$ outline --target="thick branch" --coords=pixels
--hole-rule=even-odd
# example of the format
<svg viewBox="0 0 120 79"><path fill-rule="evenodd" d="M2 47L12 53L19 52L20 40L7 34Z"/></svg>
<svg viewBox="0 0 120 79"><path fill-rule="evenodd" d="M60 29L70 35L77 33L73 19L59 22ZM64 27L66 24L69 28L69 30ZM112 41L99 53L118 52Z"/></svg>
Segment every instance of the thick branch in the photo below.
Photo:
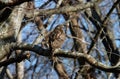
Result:
<svg viewBox="0 0 120 79"><path fill-rule="evenodd" d="M71 12L82 11L86 9L86 8L90 8L90 7L94 6L94 4L89 2L85 4L79 4L72 6L66 6L58 8L53 9L49 9L45 10L46 9L36 10L32 11L34 12L34 16L41 15L48 15L46 16L50 15L49 16L53 14L57 14ZM26 17L30 18L33 17L33 13L28 13L27 11L26 16Z"/></svg>
<svg viewBox="0 0 120 79"><path fill-rule="evenodd" d="M29 58L30 56L30 54L28 53L23 55L18 56L15 58L11 58L5 61L0 62L0 67L5 66L6 66L15 62L21 62L21 61Z"/></svg>
<svg viewBox="0 0 120 79"><path fill-rule="evenodd" d="M118 66L109 66L105 65L100 62L99 62L94 58L90 55L86 54L85 54L78 52L64 51L59 50L55 51L54 57L55 56L61 57L72 58L78 58L83 57L85 60L87 62L91 65L97 68L107 72L115 72L119 73L120 71L120 67ZM18 50L19 49L32 51L40 55L45 56L51 56L49 52L51 51L44 49L39 46L35 45L33 46L29 44L20 43L22 44L20 44L12 43L11 46L14 50Z"/></svg>
<svg viewBox="0 0 120 79"><path fill-rule="evenodd" d="M0 10L6 7L8 7L15 6L28 1L32 1L30 0L6 0L8 1L4 0L0 0Z"/></svg>
<svg viewBox="0 0 120 79"><path fill-rule="evenodd" d="M73 53L69 52L61 51L57 51L55 54L55 56L65 57L70 58L78 58L83 57L85 60L87 62L91 65L97 68L107 72L115 72L119 73L120 71L120 67L118 66L109 66L105 65L100 62L99 62L94 58L90 55L81 53L79 52L71 52Z"/></svg>

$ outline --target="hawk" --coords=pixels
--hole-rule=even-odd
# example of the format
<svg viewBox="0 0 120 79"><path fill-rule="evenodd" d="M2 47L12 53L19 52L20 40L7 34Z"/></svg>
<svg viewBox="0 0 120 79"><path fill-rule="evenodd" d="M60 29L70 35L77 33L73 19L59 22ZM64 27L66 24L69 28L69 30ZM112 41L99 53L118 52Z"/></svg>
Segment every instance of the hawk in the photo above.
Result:
<svg viewBox="0 0 120 79"><path fill-rule="evenodd" d="M57 26L56 26L54 30L49 33L45 38L45 42L49 45L48 46L50 49L51 50L53 51L58 48L62 48L61 47L63 44L66 38L66 36L63 29L63 25L59 25Z"/></svg>

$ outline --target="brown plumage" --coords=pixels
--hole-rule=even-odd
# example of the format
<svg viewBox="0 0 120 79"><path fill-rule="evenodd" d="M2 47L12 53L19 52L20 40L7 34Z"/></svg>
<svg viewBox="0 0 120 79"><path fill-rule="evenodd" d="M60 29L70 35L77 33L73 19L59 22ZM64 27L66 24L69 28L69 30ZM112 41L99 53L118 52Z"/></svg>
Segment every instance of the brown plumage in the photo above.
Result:
<svg viewBox="0 0 120 79"><path fill-rule="evenodd" d="M48 34L45 38L46 42L46 45L47 43L49 47L48 47L51 51L51 55L50 60L51 58L52 64L51 62L52 65L55 69L57 73L60 77L60 79L69 79L64 67L62 63L59 59L60 58L54 57L54 53L55 49L61 48L61 47L63 44L66 38L66 36L64 32L63 27L62 25L57 25L59 26L55 27L55 29Z"/></svg>
<svg viewBox="0 0 120 79"><path fill-rule="evenodd" d="M63 26L61 25L57 25L59 26L55 27L55 29L46 36L45 39L46 43L48 43L50 49L53 51L58 48L62 48L61 47L64 42L66 38L66 36L63 30Z"/></svg>

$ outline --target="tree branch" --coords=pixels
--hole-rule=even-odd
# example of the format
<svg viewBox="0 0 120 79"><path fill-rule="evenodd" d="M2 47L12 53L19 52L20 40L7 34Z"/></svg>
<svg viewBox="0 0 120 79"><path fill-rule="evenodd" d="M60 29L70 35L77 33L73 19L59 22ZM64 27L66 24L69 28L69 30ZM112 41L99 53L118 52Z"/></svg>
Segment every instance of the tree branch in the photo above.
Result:
<svg viewBox="0 0 120 79"><path fill-rule="evenodd" d="M31 0L6 0L8 1L4 0L0 0L0 10L6 7L8 7L15 6L28 1L33 1Z"/></svg>
<svg viewBox="0 0 120 79"><path fill-rule="evenodd" d="M96 43L96 42L101 34L103 30L106 26L105 23L106 25L107 20L111 13L117 5L118 3L119 5L120 0L117 0L113 5L112 7L104 19L102 23L103 23L103 27L101 28L100 29L96 34L93 41L92 41L89 51L86 53L90 53L94 47Z"/></svg>
<svg viewBox="0 0 120 79"><path fill-rule="evenodd" d="M58 8L53 9L49 9L45 10L46 9L37 10L32 11L34 12L34 16L46 15L49 16L53 14L57 14L71 12L82 11L93 6L94 6L94 4L89 2L84 4L79 4L71 6L66 6ZM27 12L26 15L26 17L31 18L33 17L33 13L32 12L30 13Z"/></svg>
<svg viewBox="0 0 120 79"><path fill-rule="evenodd" d="M71 58L79 58L83 57L85 60L87 62L91 65L101 70L108 72L115 72L119 73L120 71L120 65L114 66L109 66L105 65L100 62L99 62L94 58L90 55L81 53L79 52L64 51L62 50L56 50L54 54L54 56L62 57ZM35 52L35 53L43 56L47 56L47 57L52 55L49 53L50 51L46 49L44 49L39 46L35 45L33 46L30 44L20 43L22 44L11 43L11 45L12 49L16 50L20 49L23 50L27 50Z"/></svg>
<svg viewBox="0 0 120 79"><path fill-rule="evenodd" d="M27 54L17 56L16 58L11 58L7 60L0 62L0 67L5 66L6 66L15 62L21 62L21 61L29 58L30 56L30 54L29 53L25 53Z"/></svg>

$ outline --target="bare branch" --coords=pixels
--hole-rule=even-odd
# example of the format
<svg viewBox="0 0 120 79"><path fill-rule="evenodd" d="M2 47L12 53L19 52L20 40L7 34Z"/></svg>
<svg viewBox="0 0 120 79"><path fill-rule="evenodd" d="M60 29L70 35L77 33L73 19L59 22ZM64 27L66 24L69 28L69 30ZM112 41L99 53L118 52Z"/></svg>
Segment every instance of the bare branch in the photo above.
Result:
<svg viewBox="0 0 120 79"><path fill-rule="evenodd" d="M55 50L54 55L55 56L60 57L73 58L77 59L75 58L79 58L83 57L85 60L87 62L91 65L95 67L96 68L100 69L107 72L115 72L119 73L120 72L120 68L119 65L115 66L109 66L105 65L98 61L90 55L84 53L76 52L67 51L59 50ZM22 50L27 50L32 51L40 55L49 57L50 55L51 57L50 51L46 49L41 48L40 46L34 45L34 46L30 44L21 43L21 44L12 43L10 46L15 50L21 49Z"/></svg>
<svg viewBox="0 0 120 79"><path fill-rule="evenodd" d="M53 9L49 9L45 10L46 9L37 10L32 11L34 12L34 16L42 15L46 15L49 16L53 14L57 14L71 12L82 11L93 6L94 6L94 4L89 2L84 4L79 4L71 6L66 6L58 8ZM29 18L33 17L33 13L28 13L27 11L26 16L27 17Z"/></svg>
<svg viewBox="0 0 120 79"><path fill-rule="evenodd" d="M0 62L0 67L5 66L6 66L15 62L21 62L21 61L29 58L30 56L30 54L29 53L25 53L27 54L17 56L16 58L11 58L5 61Z"/></svg>
<svg viewBox="0 0 120 79"><path fill-rule="evenodd" d="M118 3L119 5L120 0L117 0L113 5L112 7L106 16L103 21L103 27L101 28L100 29L96 34L94 38L94 39L91 44L90 49L87 53L90 53L94 47L96 42L101 34L103 30L106 26L107 25L105 25L107 20L111 13L117 5Z"/></svg>
<svg viewBox="0 0 120 79"><path fill-rule="evenodd" d="M13 6L18 5L24 2L30 1L32 0L0 0L0 10L6 7L10 7Z"/></svg>

